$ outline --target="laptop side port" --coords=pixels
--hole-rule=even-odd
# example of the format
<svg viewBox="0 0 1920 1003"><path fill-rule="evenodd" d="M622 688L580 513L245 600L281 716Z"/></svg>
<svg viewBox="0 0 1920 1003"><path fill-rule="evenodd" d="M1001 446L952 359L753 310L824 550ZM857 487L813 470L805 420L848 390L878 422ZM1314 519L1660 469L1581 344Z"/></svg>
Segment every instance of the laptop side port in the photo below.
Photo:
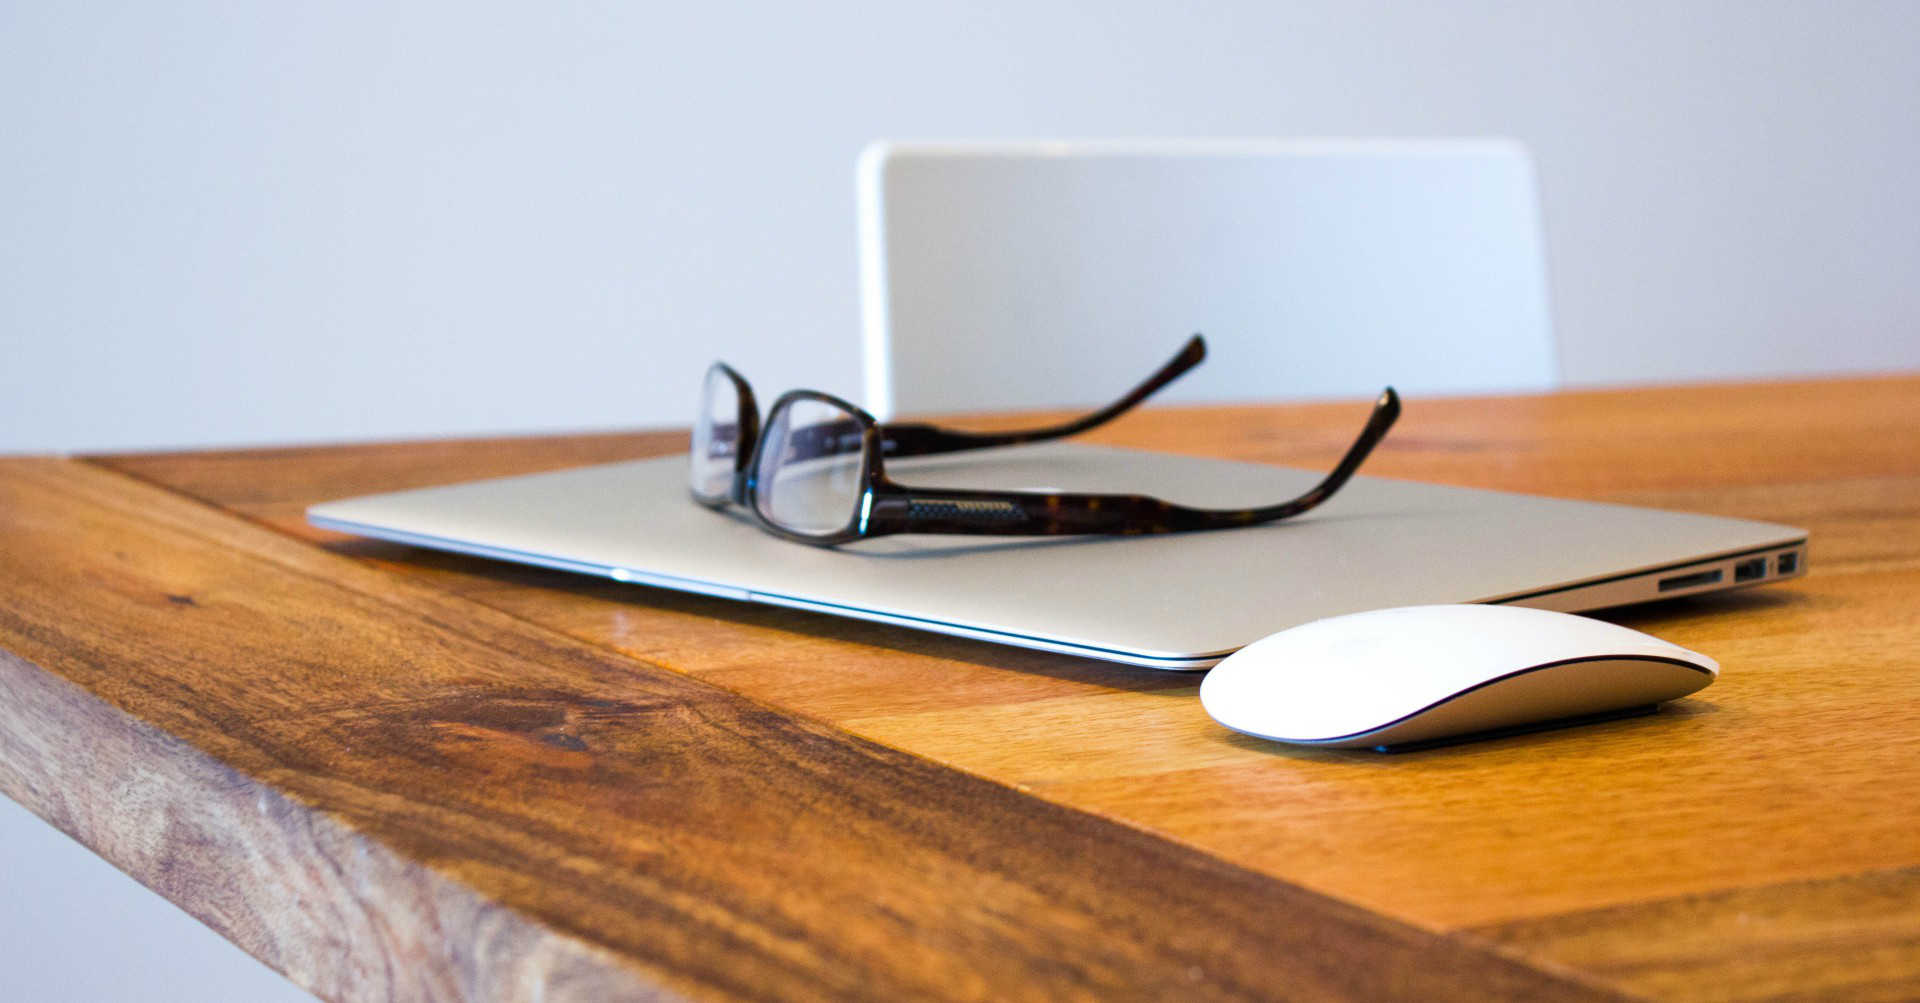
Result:
<svg viewBox="0 0 1920 1003"><path fill-rule="evenodd" d="M1714 584L1722 581L1723 573L1720 568L1661 579L1658 583L1658 592L1665 592Z"/></svg>
<svg viewBox="0 0 1920 1003"><path fill-rule="evenodd" d="M1800 554L1796 551L1778 554L1776 566L1778 574L1783 576L1797 573Z"/></svg>
<svg viewBox="0 0 1920 1003"><path fill-rule="evenodd" d="M1763 556L1752 558L1738 562L1734 567L1734 582L1739 583L1755 581L1765 577L1767 562L1767 558Z"/></svg>

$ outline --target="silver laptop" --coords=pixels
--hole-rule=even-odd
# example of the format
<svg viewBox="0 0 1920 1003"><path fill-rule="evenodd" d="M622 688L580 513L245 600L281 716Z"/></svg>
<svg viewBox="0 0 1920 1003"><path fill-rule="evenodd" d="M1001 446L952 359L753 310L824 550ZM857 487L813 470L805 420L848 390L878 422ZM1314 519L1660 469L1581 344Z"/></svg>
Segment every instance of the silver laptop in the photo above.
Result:
<svg viewBox="0 0 1920 1003"><path fill-rule="evenodd" d="M1239 529L1137 537L995 537L889 536L828 550L781 540L760 529L742 510L712 511L689 499L686 455L677 456L355 498L312 506L307 518L319 527L428 547L634 582L636 603L662 588L757 602L1161 669L1203 669L1262 636L1315 619L1380 607L1453 602L1509 603L1572 612L1762 584L1805 573L1806 531L1759 522L1357 476L1337 497L1299 518ZM888 462L889 474L906 483L956 487L1142 493L1190 505L1233 509L1298 494L1319 480L1319 472L1074 444L1048 444Z"/></svg>

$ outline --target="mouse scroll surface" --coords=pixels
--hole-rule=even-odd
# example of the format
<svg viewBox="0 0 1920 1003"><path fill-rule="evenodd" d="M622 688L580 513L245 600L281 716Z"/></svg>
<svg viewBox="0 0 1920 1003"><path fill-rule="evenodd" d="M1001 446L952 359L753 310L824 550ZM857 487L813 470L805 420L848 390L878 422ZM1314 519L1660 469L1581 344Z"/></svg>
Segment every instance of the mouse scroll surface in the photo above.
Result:
<svg viewBox="0 0 1920 1003"><path fill-rule="evenodd" d="M1636 631L1586 617L1508 606L1475 605L1413 607L1367 612L1310 623L1254 642L1216 666L1201 684L1201 701L1211 717L1234 730L1279 741L1345 747L1397 745L1651 705L1693 692L1713 681L1719 666L1710 658Z"/></svg>

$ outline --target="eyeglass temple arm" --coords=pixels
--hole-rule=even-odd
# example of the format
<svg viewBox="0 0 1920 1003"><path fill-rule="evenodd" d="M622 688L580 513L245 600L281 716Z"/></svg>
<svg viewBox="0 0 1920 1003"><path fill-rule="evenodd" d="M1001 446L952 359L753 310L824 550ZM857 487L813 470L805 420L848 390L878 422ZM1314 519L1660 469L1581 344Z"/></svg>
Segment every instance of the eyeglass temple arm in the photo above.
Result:
<svg viewBox="0 0 1920 1003"><path fill-rule="evenodd" d="M892 486L895 491L876 495L866 531L869 536L900 532L1002 535L1137 534L1193 531L1259 524L1299 515L1327 501L1345 485L1396 421L1401 409L1398 396L1390 386L1379 396L1366 426L1331 473L1302 495L1274 505L1238 510L1193 508L1142 495L978 491Z"/></svg>
<svg viewBox="0 0 1920 1003"><path fill-rule="evenodd" d="M1166 364L1140 384L1110 405L1063 424L1008 432L969 432L942 428L931 424L917 423L885 424L881 426L883 455L890 457L917 456L1050 440L1074 435L1097 427L1122 415L1203 361L1206 355L1204 338L1196 333Z"/></svg>

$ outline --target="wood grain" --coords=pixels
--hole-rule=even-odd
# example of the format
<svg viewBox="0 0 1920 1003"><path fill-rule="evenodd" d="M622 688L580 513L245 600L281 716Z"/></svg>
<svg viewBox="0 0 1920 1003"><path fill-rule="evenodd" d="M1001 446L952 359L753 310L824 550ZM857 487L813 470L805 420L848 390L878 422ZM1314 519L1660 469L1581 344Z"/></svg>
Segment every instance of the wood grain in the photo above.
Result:
<svg viewBox="0 0 1920 1003"><path fill-rule="evenodd" d="M956 772L269 531L124 476L67 460L12 460L0 470L0 788L297 981L330 998L614 998L651 995L775 998L1606 998L1607 992L1512 961L1472 937L1435 937L1170 842Z"/></svg>
<svg viewBox="0 0 1920 1003"><path fill-rule="evenodd" d="M1920 870L1904 869L1671 899L1486 928L1483 934L1528 954L1598 974L1637 993L1665 999L1778 999L1913 1000L1920 996Z"/></svg>
<svg viewBox="0 0 1920 1003"><path fill-rule="evenodd" d="M649 590L332 536L298 522L307 501L390 486L361 475L344 491L297 459L257 457L115 457L100 462L272 524L289 534L580 640L830 724L863 738L1193 847L1212 857L1428 930L1500 944L1552 971L1564 966L1628 991L1699 998L1895 991L1915 968L1888 946L1920 908L1899 882L1920 863L1920 593L1920 375L1865 379L1575 392L1526 397L1413 401L1368 473L1767 519L1808 527L1813 537L1810 575L1787 585L1613 612L1609 617L1717 656L1727 670L1717 685L1650 718L1402 756L1290 751L1230 735L1208 721L1192 699L1192 679L798 613ZM1111 443L1306 466L1331 463L1364 415L1364 404L1166 409L1128 418L1097 436ZM1751 979L1726 967L1735 949L1683 948L1653 964L1635 951L1691 903L1733 903L1731 916L1766 902L1815 973L1786 961ZM1855 887L1889 901L1885 935L1821 940L1823 890ZM993 415L983 428L1027 420ZM462 465L450 452L439 473Z"/></svg>

